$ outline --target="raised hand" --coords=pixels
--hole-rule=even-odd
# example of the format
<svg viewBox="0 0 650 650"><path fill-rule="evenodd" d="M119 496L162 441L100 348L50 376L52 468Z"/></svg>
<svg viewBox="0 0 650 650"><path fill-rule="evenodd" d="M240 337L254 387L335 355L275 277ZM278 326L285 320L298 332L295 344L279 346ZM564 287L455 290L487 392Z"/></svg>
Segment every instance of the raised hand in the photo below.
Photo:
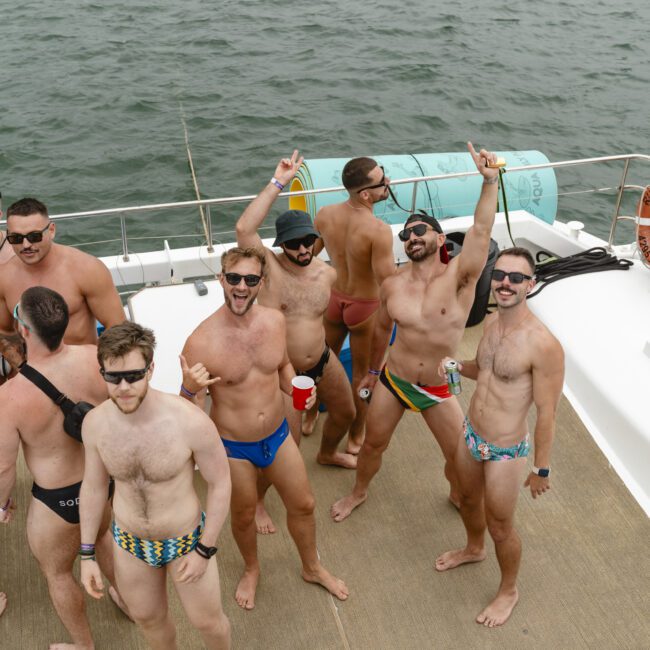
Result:
<svg viewBox="0 0 650 650"><path fill-rule="evenodd" d="M467 143L468 150L473 159L478 170L487 182L492 183L496 182L499 173L497 168L491 168L487 165L497 163L497 155L482 148L479 153L476 152L471 142Z"/></svg>
<svg viewBox="0 0 650 650"><path fill-rule="evenodd" d="M294 150L291 158L283 158L278 164L275 171L274 176L281 184L286 186L293 178L302 164L304 159L301 155L300 157L298 150Z"/></svg>
<svg viewBox="0 0 650 650"><path fill-rule="evenodd" d="M210 378L210 374L203 364L199 362L190 368L184 356L179 354L183 378L182 382L185 389L193 393L197 393L201 390L221 380L221 377Z"/></svg>

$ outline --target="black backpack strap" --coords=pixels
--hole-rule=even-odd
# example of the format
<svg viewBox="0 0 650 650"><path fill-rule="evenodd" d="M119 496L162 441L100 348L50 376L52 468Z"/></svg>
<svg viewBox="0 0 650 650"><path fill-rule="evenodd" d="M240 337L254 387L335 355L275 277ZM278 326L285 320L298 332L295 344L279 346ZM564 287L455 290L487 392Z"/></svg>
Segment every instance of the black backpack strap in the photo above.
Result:
<svg viewBox="0 0 650 650"><path fill-rule="evenodd" d="M64 394L57 389L48 379L35 369L24 362L18 371L23 375L40 389L66 414L74 407L75 403Z"/></svg>

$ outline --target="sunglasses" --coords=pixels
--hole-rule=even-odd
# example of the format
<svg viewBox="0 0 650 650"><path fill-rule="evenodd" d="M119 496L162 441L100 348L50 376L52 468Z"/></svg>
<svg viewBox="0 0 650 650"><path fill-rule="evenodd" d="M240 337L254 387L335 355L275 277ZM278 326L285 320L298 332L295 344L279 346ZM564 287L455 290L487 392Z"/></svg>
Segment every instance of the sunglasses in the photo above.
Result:
<svg viewBox="0 0 650 650"><path fill-rule="evenodd" d="M492 279L499 282L503 281L507 276L511 284L521 284L525 280L531 280L532 276L528 275L518 272L506 272L502 270L494 269L492 272Z"/></svg>
<svg viewBox="0 0 650 650"><path fill-rule="evenodd" d="M20 318L18 308L19 307L19 303L17 303L13 311L13 317L14 319L28 330L30 330L30 327Z"/></svg>
<svg viewBox="0 0 650 650"><path fill-rule="evenodd" d="M311 234L302 238L296 239L291 239L282 243L287 249L294 250L298 250L301 245L307 248L313 246L318 236Z"/></svg>
<svg viewBox="0 0 650 650"><path fill-rule="evenodd" d="M381 181L377 184L369 186L364 187L356 191L358 192L355 193L359 193L365 190L375 189L383 187L386 187L387 185L385 178L385 171L383 166L379 166L382 171L382 176Z"/></svg>
<svg viewBox="0 0 650 650"><path fill-rule="evenodd" d="M27 239L29 243L37 243L41 242L43 238L43 233L50 227L50 223L40 231L33 231L26 234L12 233L7 233L6 239L10 244L15 245L19 245L23 243L24 239Z"/></svg>
<svg viewBox="0 0 650 650"><path fill-rule="evenodd" d="M144 378L149 369L149 364L145 368L136 370L120 371L111 372L107 371L103 368L100 368L100 372L104 380L108 383L118 385L123 380L130 384L140 381Z"/></svg>
<svg viewBox="0 0 650 650"><path fill-rule="evenodd" d="M261 280L263 276L251 274L243 275L236 273L225 273L224 276L228 284L235 286L239 285L243 278L246 286L251 287L257 286Z"/></svg>
<svg viewBox="0 0 650 650"><path fill-rule="evenodd" d="M398 233L399 238L403 243L409 240L412 233L419 237L423 236L430 227L433 231L432 227L426 224L421 223L411 227L407 227Z"/></svg>

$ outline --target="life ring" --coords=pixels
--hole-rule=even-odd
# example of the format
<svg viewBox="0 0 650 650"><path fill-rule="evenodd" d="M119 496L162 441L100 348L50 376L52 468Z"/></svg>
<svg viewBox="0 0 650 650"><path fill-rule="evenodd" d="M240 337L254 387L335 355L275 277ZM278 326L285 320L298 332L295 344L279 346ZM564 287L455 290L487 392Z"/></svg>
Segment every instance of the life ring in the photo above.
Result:
<svg viewBox="0 0 650 650"><path fill-rule="evenodd" d="M637 245L639 249L641 259L648 268L650 268L650 185L645 187L639 202L637 213Z"/></svg>

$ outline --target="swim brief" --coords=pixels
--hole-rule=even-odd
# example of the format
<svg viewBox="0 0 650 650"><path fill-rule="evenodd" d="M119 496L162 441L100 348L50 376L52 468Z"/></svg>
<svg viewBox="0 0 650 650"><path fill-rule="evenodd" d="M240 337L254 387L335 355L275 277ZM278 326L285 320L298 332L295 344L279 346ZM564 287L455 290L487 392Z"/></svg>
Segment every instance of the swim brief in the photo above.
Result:
<svg viewBox="0 0 650 650"><path fill-rule="evenodd" d="M528 456L530 448L528 432L522 441L516 445L507 448L499 447L484 440L473 428L467 416L464 421L464 431L465 441L470 452L474 459L481 461L493 461L513 459Z"/></svg>
<svg viewBox="0 0 650 650"><path fill-rule="evenodd" d="M252 442L244 442L222 439L226 452L227 456L232 459L239 459L248 461L258 468L264 468L269 466L274 460L278 450L286 438L289 432L288 422L284 419L276 431L267 437L261 440Z"/></svg>
<svg viewBox="0 0 650 650"><path fill-rule="evenodd" d="M365 321L378 309L380 302L379 298L368 299L348 296L332 288L329 303L326 312L326 318L333 323L343 323L348 327L353 327Z"/></svg>
<svg viewBox="0 0 650 650"><path fill-rule="evenodd" d="M329 360L331 352L329 346L325 343L325 349L318 362L310 369L303 371L297 372L297 375L303 376L307 376L314 380L315 384L318 384L322 377L326 366Z"/></svg>
<svg viewBox="0 0 650 650"><path fill-rule="evenodd" d="M114 540L119 547L128 552L152 567L161 568L175 559L193 551L199 541L202 534L205 522L205 513L202 511L200 523L192 532L186 535L162 540L153 540L141 539L130 533L118 527L114 520L112 524L112 531Z"/></svg>
<svg viewBox="0 0 650 650"><path fill-rule="evenodd" d="M81 482L57 489L47 489L43 488L37 484L33 482L31 492L34 497L43 503L60 517L70 524L80 524L79 511L79 494ZM114 489L114 483L111 478L109 485L108 498L111 499Z"/></svg>
<svg viewBox="0 0 650 650"><path fill-rule="evenodd" d="M436 386L428 386L417 384L413 384L390 373L386 365L380 373L380 380L385 387L393 394L403 407L416 412L420 412L453 397L450 392L447 384Z"/></svg>

